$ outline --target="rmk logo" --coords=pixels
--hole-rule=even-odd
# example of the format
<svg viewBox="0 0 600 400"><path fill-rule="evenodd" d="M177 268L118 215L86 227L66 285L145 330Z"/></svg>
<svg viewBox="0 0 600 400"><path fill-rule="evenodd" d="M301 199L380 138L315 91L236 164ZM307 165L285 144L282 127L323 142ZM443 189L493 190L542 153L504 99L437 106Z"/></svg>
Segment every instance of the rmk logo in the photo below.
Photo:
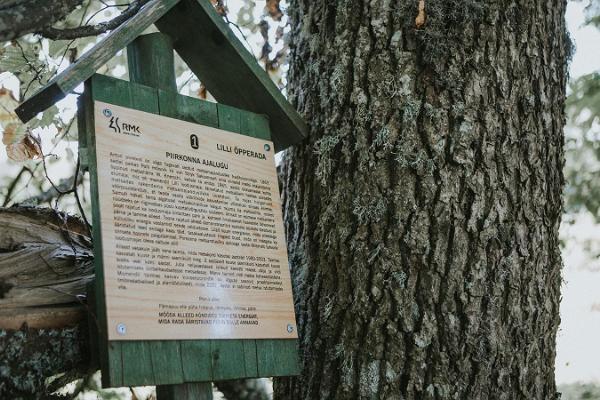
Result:
<svg viewBox="0 0 600 400"><path fill-rule="evenodd" d="M111 110L105 109L103 113L109 120L109 128L113 129L117 133L134 134L134 136L138 136L141 134L140 127L136 125L127 123L119 123L119 117L113 116Z"/></svg>
<svg viewBox="0 0 600 400"><path fill-rule="evenodd" d="M110 119L109 128L111 128L117 133L121 133L121 129L119 125L119 120L118 116L116 119L113 115Z"/></svg>

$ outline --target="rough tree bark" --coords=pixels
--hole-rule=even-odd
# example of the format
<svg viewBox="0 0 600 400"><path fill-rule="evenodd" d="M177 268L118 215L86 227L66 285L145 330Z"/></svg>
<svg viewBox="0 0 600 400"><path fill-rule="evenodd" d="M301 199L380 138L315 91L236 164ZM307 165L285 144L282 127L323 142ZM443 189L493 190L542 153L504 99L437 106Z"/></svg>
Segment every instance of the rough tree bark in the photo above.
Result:
<svg viewBox="0 0 600 400"><path fill-rule="evenodd" d="M89 353L85 300L85 285L93 279L93 257L87 227L79 219L48 209L14 207L0 210L0 399L29 399L48 398L52 389L46 385L46 379L65 372L67 382L88 373Z"/></svg>
<svg viewBox="0 0 600 400"><path fill-rule="evenodd" d="M560 276L561 262L558 237L561 208L565 82L569 45L564 22L565 1L520 0L466 1L424 0L425 24L417 29L418 2L379 0L314 1L292 0L289 6L291 23L290 98L311 124L310 141L287 152L282 166L285 219L304 369L299 378L276 380L275 395L280 399L556 399L554 375L555 337L559 321Z"/></svg>

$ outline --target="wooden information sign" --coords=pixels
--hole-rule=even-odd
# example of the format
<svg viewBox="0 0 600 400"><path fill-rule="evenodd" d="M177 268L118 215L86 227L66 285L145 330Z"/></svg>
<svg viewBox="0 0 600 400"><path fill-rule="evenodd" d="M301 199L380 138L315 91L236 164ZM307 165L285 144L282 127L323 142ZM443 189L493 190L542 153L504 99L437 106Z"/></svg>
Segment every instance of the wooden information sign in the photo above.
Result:
<svg viewBox="0 0 600 400"><path fill-rule="evenodd" d="M272 142L102 102L95 101L94 110L98 188L103 250L106 308L109 340L296 338L295 319Z"/></svg>
<svg viewBox="0 0 600 400"><path fill-rule="evenodd" d="M299 371L297 337L269 125L265 116L102 75L95 75L86 82L84 94L79 98L80 158L90 174L96 271L96 314L91 331L98 334L92 354L98 354L104 387L158 385L162 392L184 388L180 383L203 382L242 378L297 375ZM160 398L179 398L174 393Z"/></svg>

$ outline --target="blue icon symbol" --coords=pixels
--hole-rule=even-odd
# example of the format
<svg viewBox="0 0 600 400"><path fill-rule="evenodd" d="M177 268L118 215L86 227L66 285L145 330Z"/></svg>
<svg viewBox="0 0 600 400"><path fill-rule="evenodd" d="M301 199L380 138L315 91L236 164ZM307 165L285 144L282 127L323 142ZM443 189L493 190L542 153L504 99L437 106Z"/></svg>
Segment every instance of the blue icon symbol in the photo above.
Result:
<svg viewBox="0 0 600 400"><path fill-rule="evenodd" d="M112 116L112 112L111 110L106 108L106 109L103 110L103 115L108 118Z"/></svg>

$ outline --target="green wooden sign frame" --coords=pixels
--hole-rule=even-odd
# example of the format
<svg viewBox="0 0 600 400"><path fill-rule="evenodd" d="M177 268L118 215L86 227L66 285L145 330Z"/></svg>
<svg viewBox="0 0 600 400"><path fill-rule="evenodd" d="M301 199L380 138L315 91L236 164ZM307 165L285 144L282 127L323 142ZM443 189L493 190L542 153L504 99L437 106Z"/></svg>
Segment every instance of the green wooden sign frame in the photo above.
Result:
<svg viewBox="0 0 600 400"><path fill-rule="evenodd" d="M253 339L118 341L108 341L107 335L103 261L99 203L94 128L94 100L213 127L261 139L272 140L268 119L264 116L225 105L208 102L171 92L96 74L86 81L84 94L80 98L78 120L80 144L80 159L90 173L94 246L96 273L95 300L96 318L91 324L95 341L92 351L99 355L99 365L102 371L102 383L104 387L140 386L145 385L174 385L193 382L205 382L231 379L299 375L298 343L296 339Z"/></svg>

